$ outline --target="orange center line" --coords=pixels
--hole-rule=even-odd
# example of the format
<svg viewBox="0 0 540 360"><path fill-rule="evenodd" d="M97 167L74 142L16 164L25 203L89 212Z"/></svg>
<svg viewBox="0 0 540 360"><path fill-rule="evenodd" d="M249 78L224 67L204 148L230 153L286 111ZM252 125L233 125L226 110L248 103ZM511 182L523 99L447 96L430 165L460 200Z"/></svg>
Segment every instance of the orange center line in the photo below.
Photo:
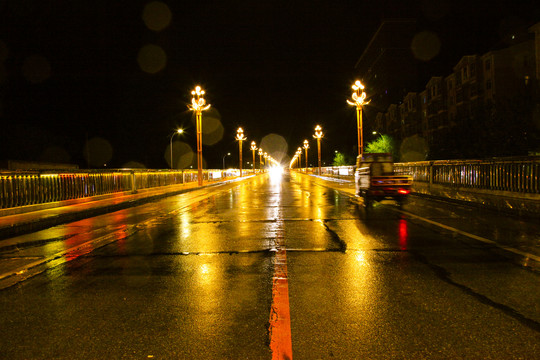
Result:
<svg viewBox="0 0 540 360"><path fill-rule="evenodd" d="M269 324L270 346L272 353L272 359L278 360L287 359L292 359L292 350L291 329L288 284L286 251L284 247L280 246L275 255L274 260L274 271L272 293L272 304Z"/></svg>

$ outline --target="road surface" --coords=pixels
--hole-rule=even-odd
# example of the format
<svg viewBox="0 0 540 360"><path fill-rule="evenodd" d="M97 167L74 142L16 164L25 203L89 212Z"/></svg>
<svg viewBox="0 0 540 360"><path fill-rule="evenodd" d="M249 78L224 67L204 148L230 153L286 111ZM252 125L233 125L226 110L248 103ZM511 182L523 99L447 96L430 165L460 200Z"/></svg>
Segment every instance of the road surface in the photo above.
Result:
<svg viewBox="0 0 540 360"><path fill-rule="evenodd" d="M487 359L539 359L540 350L540 279L538 269L540 226L526 220L414 197L402 210L390 203L377 204L372 210L363 208L361 201L349 196L345 184L334 190L313 177L287 173L256 176L245 181L186 193L155 202L25 235L24 240L31 245L23 248L3 247L1 262L44 257L62 253L36 275L0 291L0 357L12 359L273 359L389 359L448 359L452 358Z"/></svg>

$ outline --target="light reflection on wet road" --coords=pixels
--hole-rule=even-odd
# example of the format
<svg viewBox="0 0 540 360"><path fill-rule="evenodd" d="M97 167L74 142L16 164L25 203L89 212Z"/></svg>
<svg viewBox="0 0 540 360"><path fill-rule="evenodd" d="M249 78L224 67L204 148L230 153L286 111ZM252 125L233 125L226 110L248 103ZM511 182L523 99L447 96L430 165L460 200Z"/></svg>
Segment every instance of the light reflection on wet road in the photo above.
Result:
<svg viewBox="0 0 540 360"><path fill-rule="evenodd" d="M21 256L40 256L97 238L109 237L109 245L66 255L73 259L0 293L1 353L4 358L177 358L272 359L268 329L272 301L275 249L285 246L293 359L420 358L535 358L540 351L540 284L537 270L521 266L522 259L477 241L429 226L395 210L392 205L377 206L369 212L345 195L295 174L279 179L261 176L236 184L178 195L161 201L27 235L37 245L22 250ZM535 225L506 218L500 227L490 226L489 218L468 210L417 199L404 209L478 233L535 252L538 234Z"/></svg>

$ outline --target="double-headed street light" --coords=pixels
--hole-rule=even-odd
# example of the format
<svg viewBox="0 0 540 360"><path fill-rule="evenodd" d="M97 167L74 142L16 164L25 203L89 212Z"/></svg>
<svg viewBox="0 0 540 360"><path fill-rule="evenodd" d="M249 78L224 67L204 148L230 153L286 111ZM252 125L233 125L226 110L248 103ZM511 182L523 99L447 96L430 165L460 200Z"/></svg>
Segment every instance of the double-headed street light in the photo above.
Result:
<svg viewBox="0 0 540 360"><path fill-rule="evenodd" d="M363 154L363 133L362 114L362 110L363 106L369 104L370 101L365 101L367 94L363 91L364 85L358 80L351 86L354 91L352 94L352 100L354 101L347 100L348 104L356 107L357 113L358 140L358 147L359 155L362 156Z"/></svg>
<svg viewBox="0 0 540 360"><path fill-rule="evenodd" d="M307 139L305 140L304 141L303 146L305 150L305 161L306 165L305 167L307 173L308 163L308 155L309 143Z"/></svg>
<svg viewBox="0 0 540 360"><path fill-rule="evenodd" d="M323 135L322 129L320 125L317 125L315 128L315 133L313 136L316 140L317 138L318 152L318 174L320 177L321 173L321 144L320 142Z"/></svg>
<svg viewBox="0 0 540 360"><path fill-rule="evenodd" d="M198 185L202 186L203 181L202 166L203 163L202 158L202 111L209 109L211 105L207 104L203 96L205 92L200 86L196 86L196 88L191 92L192 96L192 105L187 107L196 113L196 118L197 146L197 154L198 176Z"/></svg>
<svg viewBox="0 0 540 360"><path fill-rule="evenodd" d="M170 137L170 168L173 169L173 148L172 143L173 137L177 134L181 134L183 133L183 129L177 129Z"/></svg>
<svg viewBox="0 0 540 360"><path fill-rule="evenodd" d="M257 147L255 141L252 141L250 149L252 150L253 156L253 172L255 173L256 169L255 171L255 153L257 149Z"/></svg>
<svg viewBox="0 0 540 360"><path fill-rule="evenodd" d="M246 140L248 138L244 136L244 134L243 130L240 126L237 131L236 140L240 141L239 142L239 161L240 177L242 177L242 141Z"/></svg>

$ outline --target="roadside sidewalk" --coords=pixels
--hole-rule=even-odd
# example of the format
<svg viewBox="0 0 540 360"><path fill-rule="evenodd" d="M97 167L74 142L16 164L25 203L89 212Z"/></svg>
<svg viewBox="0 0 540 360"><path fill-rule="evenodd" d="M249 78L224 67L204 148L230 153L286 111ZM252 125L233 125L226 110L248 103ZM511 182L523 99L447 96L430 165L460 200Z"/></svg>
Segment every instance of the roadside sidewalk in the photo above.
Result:
<svg viewBox="0 0 540 360"><path fill-rule="evenodd" d="M14 209L0 209L0 290L7 288L36 275L46 270L85 254L110 243L129 236L137 230L134 226L96 232L95 237L89 239L83 235L76 235L69 238L69 244L63 240L61 247L50 249L46 249L50 241L40 238L39 233L28 236L18 236L35 232L59 225L81 220L140 205L179 194L204 188L228 184L234 182L246 180L254 176L248 176L240 178L234 178L226 181L208 182L200 186L194 183L139 190L137 193L117 193L91 198L78 199L52 203L27 206Z"/></svg>
<svg viewBox="0 0 540 360"><path fill-rule="evenodd" d="M115 193L89 198L83 198L50 203L25 206L16 208L0 209L0 250L2 246L2 239L40 230L53 226L115 211L157 200L166 197L211 186L215 186L249 178L243 177L224 181L212 182L207 182L200 188L197 183L192 183L140 190L135 193L127 192Z"/></svg>

